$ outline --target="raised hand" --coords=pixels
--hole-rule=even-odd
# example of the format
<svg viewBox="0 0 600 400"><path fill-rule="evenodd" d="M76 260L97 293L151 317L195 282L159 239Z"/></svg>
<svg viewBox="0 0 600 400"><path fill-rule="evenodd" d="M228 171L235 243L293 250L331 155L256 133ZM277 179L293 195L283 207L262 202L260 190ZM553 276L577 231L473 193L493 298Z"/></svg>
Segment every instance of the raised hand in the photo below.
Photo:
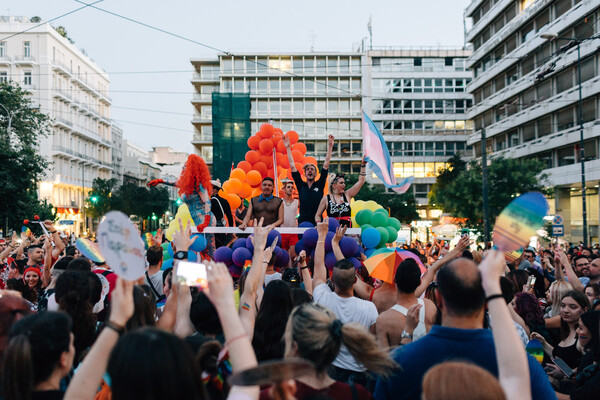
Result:
<svg viewBox="0 0 600 400"><path fill-rule="evenodd" d="M288 137L286 136L288 135L284 135L282 140L286 149L289 148L290 148L290 141Z"/></svg>
<svg viewBox="0 0 600 400"><path fill-rule="evenodd" d="M261 252L266 246L267 239L269 232L274 228L271 226L263 226L264 218L261 218L258 222L254 219L254 235L252 240L255 250L259 248Z"/></svg>
<svg viewBox="0 0 600 400"><path fill-rule="evenodd" d="M505 259L503 253L496 250L489 250L485 257L479 265L482 281L482 285L485 291L488 295L501 293L500 286L500 278L503 274L505 270Z"/></svg>
<svg viewBox="0 0 600 400"><path fill-rule="evenodd" d="M328 137L328 146L329 148L333 148L334 144L334 139L335 139L333 135L331 133ZM364 163L364 159L363 157L363 161Z"/></svg>
<svg viewBox="0 0 600 400"><path fill-rule="evenodd" d="M133 292L134 282L127 281L119 277L115 287L111 294L111 308L109 321L113 322L119 326L125 326L127 322L133 315L135 306L134 307Z"/></svg>
<svg viewBox="0 0 600 400"><path fill-rule="evenodd" d="M153 245L157 245L160 246L162 241L162 229L160 228L159 227L155 235L152 237L152 241Z"/></svg>
<svg viewBox="0 0 600 400"><path fill-rule="evenodd" d="M318 223L317 226L318 236L319 240L324 240L328 232L328 220L327 218L323 221Z"/></svg>
<svg viewBox="0 0 600 400"><path fill-rule="evenodd" d="M209 299L214 305L218 312L222 312L235 307L233 292L233 282L230 274L224 263L207 262L207 274L209 289L206 294Z"/></svg>
<svg viewBox="0 0 600 400"><path fill-rule="evenodd" d="M162 179L156 179L149 181L147 184L147 186L152 187L154 187L158 185L159 184L164 183L164 180Z"/></svg>
<svg viewBox="0 0 600 400"><path fill-rule="evenodd" d="M416 328L419 322L419 312L422 306L419 304L415 304L410 307L407 312L406 318L405 331L410 334L412 334Z"/></svg>
<svg viewBox="0 0 600 400"><path fill-rule="evenodd" d="M191 229L188 221L184 230L182 222L178 217L179 227L179 231L175 231L173 235L172 247L174 251L183 251L187 252L189 248L196 240L197 236L191 238Z"/></svg>
<svg viewBox="0 0 600 400"><path fill-rule="evenodd" d="M271 259L274 249L277 245L278 238L277 236L273 242L272 242L271 246L265 248L264 252L263 253L263 261L265 262L269 262Z"/></svg>
<svg viewBox="0 0 600 400"><path fill-rule="evenodd" d="M344 236L347 229L347 226L341 227L341 226L337 228L334 238L333 237L333 242L339 243L340 241Z"/></svg>

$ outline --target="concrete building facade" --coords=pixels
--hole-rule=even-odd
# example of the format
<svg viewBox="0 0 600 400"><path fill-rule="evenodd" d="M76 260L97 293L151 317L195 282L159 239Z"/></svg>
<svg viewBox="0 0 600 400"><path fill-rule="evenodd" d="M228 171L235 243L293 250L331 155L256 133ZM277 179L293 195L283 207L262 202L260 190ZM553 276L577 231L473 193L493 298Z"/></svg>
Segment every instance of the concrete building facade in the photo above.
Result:
<svg viewBox="0 0 600 400"><path fill-rule="evenodd" d="M550 213L563 216L566 240L574 242L583 240L582 191L580 159L579 76L581 76L581 112L584 140L588 236L591 242L598 242L600 162L599 153L600 124L599 109L600 81L600 45L599 34L600 2L592 0L473 0L465 11L465 17L471 20L473 26L467 31L466 41L473 44L473 53L466 66L474 71L474 77L467 89L474 97L474 107L468 111L468 118L474 120L475 130L469 141L477 158L482 154L482 132L485 127L485 151L489 156L521 159L536 158L545 164L550 183L555 189L553 197L549 199ZM580 69L578 63L578 49L573 40L560 38L572 38L580 41Z"/></svg>

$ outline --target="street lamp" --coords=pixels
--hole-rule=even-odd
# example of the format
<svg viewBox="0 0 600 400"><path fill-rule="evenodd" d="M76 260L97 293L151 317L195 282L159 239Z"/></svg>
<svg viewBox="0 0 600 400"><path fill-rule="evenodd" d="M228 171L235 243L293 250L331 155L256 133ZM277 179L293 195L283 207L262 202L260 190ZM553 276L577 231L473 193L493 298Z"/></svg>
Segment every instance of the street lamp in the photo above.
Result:
<svg viewBox="0 0 600 400"><path fill-rule="evenodd" d="M583 41L594 39L594 37L586 39L582 39L565 37L561 37L554 33L547 33L540 35L541 38L552 41L557 39L569 41L577 47L578 90L579 97L578 102L578 110L580 137L580 161L581 171L582 193L582 207L583 229L583 243L587 248L588 242L587 211L586 196L585 160L584 157L584 141L583 122L582 99L581 74L581 68L580 45Z"/></svg>

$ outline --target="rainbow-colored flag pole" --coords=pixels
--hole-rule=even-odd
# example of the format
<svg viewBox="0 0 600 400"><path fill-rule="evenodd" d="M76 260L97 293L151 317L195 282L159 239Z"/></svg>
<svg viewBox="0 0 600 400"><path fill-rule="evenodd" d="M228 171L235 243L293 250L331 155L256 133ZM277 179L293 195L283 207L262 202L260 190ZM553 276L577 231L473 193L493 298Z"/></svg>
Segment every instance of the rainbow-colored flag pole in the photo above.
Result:
<svg viewBox="0 0 600 400"><path fill-rule="evenodd" d="M408 177L397 184L389 151L383 137L371 119L370 119L363 110L362 126L363 136L363 150L365 158L370 168L386 187L391 189L400 194L404 193L408 190L415 177Z"/></svg>

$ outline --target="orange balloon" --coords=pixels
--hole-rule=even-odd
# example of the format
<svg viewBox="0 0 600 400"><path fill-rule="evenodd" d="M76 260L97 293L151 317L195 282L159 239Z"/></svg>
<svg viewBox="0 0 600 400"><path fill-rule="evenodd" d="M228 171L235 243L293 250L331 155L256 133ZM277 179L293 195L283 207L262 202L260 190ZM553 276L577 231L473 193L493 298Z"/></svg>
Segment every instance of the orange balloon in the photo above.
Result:
<svg viewBox="0 0 600 400"><path fill-rule="evenodd" d="M252 170L252 164L246 161L240 161L237 166L237 168L241 169L246 173L247 173Z"/></svg>
<svg viewBox="0 0 600 400"><path fill-rule="evenodd" d="M275 132L275 128L270 124L266 123L261 125L259 132L260 136L264 139L271 138Z"/></svg>
<svg viewBox="0 0 600 400"><path fill-rule="evenodd" d="M292 173L291 169L287 169L286 176L289 179L293 179L292 174Z"/></svg>
<svg viewBox="0 0 600 400"><path fill-rule="evenodd" d="M261 179L266 175L268 167L267 166L265 163L259 161L253 165L254 170L258 171L260 173L261 177ZM257 183L260 184L260 182Z"/></svg>
<svg viewBox="0 0 600 400"><path fill-rule="evenodd" d="M299 162L296 162L294 163L297 170L299 172L304 175L303 164Z"/></svg>
<svg viewBox="0 0 600 400"><path fill-rule="evenodd" d="M301 152L297 150L292 150L292 156L295 162L301 162L303 159L304 158Z"/></svg>
<svg viewBox="0 0 600 400"><path fill-rule="evenodd" d="M277 133L270 139L273 144L274 148L277 148L277 144L282 140L282 136Z"/></svg>
<svg viewBox="0 0 600 400"><path fill-rule="evenodd" d="M289 168L290 166L288 158L286 154L278 154L277 159L278 165L284 168Z"/></svg>
<svg viewBox="0 0 600 400"><path fill-rule="evenodd" d="M239 179L233 178L226 181L223 184L223 189L227 192L231 194L237 194L242 188L242 183Z"/></svg>
<svg viewBox="0 0 600 400"><path fill-rule="evenodd" d="M259 161L260 157L260 154L256 151L248 151L245 156L245 160L251 164L254 164Z"/></svg>
<svg viewBox="0 0 600 400"><path fill-rule="evenodd" d="M247 143L250 149L255 150L256 150L259 148L259 144L261 140L261 138L257 136L250 136L252 137L248 138Z"/></svg>
<svg viewBox="0 0 600 400"><path fill-rule="evenodd" d="M269 178L275 179L274 173L274 169L273 168L269 168L267 171L267 172L266 176L271 177Z"/></svg>
<svg viewBox="0 0 600 400"><path fill-rule="evenodd" d="M317 161L314 157L310 157L311 156L307 157L303 157L305 158L303 160L304 164L311 163L317 166Z"/></svg>
<svg viewBox="0 0 600 400"><path fill-rule="evenodd" d="M273 142L269 139L264 139L260 141L259 148L262 153L267 155L271 154L274 146L273 147Z"/></svg>
<svg viewBox="0 0 600 400"><path fill-rule="evenodd" d="M300 142L298 143L297 143L292 146L292 150L298 150L304 156L307 150L307 148L305 144Z"/></svg>
<svg viewBox="0 0 600 400"><path fill-rule="evenodd" d="M276 133L281 133L279 134L283 135L283 130L280 128L274 128L274 129Z"/></svg>
<svg viewBox="0 0 600 400"><path fill-rule="evenodd" d="M290 141L290 144L294 144L298 142L299 138L299 136L297 132L293 131L288 131L286 134Z"/></svg>
<svg viewBox="0 0 600 400"><path fill-rule="evenodd" d="M239 168L235 168L231 173L230 175L230 179L233 178L237 179L241 182L244 182L246 179L246 173L243 169Z"/></svg>
<svg viewBox="0 0 600 400"><path fill-rule="evenodd" d="M242 185L242 189L238 194L240 197L245 199L251 196L252 192L252 187L247 183L243 183Z"/></svg>
<svg viewBox="0 0 600 400"><path fill-rule="evenodd" d="M225 199L227 200L231 208L231 210L235 210L240 207L241 201L240 197L236 194L229 194Z"/></svg>
<svg viewBox="0 0 600 400"><path fill-rule="evenodd" d="M249 185L253 187L258 186L261 182L262 178L260 172L254 169L248 172L246 177L246 181ZM266 165L265 167L265 172L266 170Z"/></svg>
<svg viewBox="0 0 600 400"><path fill-rule="evenodd" d="M256 197L260 195L262 192L263 191L259 188L255 188L252 193L252 197Z"/></svg>
<svg viewBox="0 0 600 400"><path fill-rule="evenodd" d="M276 147L278 152L284 154L288 153L287 152L287 150L282 140L281 140L277 143Z"/></svg>
<svg viewBox="0 0 600 400"><path fill-rule="evenodd" d="M263 163L269 168L273 166L273 162L272 155L263 155L265 156L261 156L259 161Z"/></svg>
<svg viewBox="0 0 600 400"><path fill-rule="evenodd" d="M224 199L228 194L225 190L221 189L220 189L218 192L219 196L223 197Z"/></svg>

